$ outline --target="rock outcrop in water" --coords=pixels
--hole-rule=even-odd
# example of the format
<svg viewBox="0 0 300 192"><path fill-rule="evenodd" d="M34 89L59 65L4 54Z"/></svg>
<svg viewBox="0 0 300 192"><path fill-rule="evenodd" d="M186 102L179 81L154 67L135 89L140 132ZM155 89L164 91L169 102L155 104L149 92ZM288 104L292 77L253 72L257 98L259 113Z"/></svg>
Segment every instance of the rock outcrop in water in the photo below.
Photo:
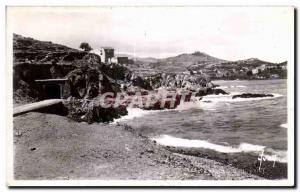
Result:
<svg viewBox="0 0 300 192"><path fill-rule="evenodd" d="M241 94L232 96L232 99L241 98L253 98L268 97L274 97L274 95L270 94L256 94L248 93L245 93Z"/></svg>
<svg viewBox="0 0 300 192"><path fill-rule="evenodd" d="M204 88L202 89L201 89L197 92L195 96L200 96L200 97L208 95L219 95L219 94L223 95L227 95L230 94L225 91L221 89L208 88Z"/></svg>

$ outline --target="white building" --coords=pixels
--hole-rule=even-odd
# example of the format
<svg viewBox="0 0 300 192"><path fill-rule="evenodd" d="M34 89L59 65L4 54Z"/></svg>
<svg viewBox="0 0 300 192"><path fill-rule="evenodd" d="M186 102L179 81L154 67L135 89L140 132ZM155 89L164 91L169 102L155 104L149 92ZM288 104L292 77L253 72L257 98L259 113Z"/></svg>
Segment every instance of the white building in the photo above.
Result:
<svg viewBox="0 0 300 192"><path fill-rule="evenodd" d="M258 74L258 70L259 69L255 68L253 70L252 68L252 73L253 75Z"/></svg>
<svg viewBox="0 0 300 192"><path fill-rule="evenodd" d="M101 47L100 52L101 62L110 64L111 62L112 64L112 58L114 58L114 49L110 47Z"/></svg>

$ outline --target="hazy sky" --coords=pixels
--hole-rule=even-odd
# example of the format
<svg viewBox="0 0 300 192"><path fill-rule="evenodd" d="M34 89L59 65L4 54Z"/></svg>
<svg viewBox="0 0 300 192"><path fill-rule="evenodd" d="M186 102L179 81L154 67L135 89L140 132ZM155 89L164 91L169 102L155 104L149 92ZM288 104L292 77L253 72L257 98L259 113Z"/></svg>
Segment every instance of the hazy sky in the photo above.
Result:
<svg viewBox="0 0 300 192"><path fill-rule="evenodd" d="M124 53L144 57L162 57L173 56L183 53L190 53L198 50L222 59L235 60L256 57L267 61L280 62L286 60L293 48L293 9L286 7L233 7L160 7L140 8L128 7L99 7L95 8L87 7L83 8L14 8L8 10L8 23L13 32L38 39L63 44L77 49L80 43L86 40L94 49L98 49L102 46L113 46L117 53Z"/></svg>

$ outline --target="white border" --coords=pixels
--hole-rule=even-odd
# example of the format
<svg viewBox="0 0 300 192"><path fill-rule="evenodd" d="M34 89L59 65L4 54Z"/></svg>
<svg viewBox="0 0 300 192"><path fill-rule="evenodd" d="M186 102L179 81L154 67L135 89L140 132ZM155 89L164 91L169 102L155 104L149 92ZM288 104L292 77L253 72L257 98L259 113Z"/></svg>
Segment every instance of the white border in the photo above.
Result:
<svg viewBox="0 0 300 192"><path fill-rule="evenodd" d="M294 64L294 52L290 54L288 61L288 134L288 180L278 180L274 181L264 180L255 181L253 180L231 181L209 181L203 180L199 181L191 180L180 181L176 180L170 180L164 181L158 180L145 180L147 181L139 180L140 181L132 180L65 180L13 180L13 148L12 109L12 45L12 34L10 28L9 22L7 22L6 47L7 62L6 63L6 76L5 74L6 82L6 127L7 165L7 184L10 186L208 186L212 187L219 186L290 186L294 185ZM115 4L115 0L114 2L103 4L104 5L121 5L119 3ZM121 4L126 6L135 5L142 5L139 3L135 2L135 4ZM156 3L150 3L147 5L159 5ZM178 6L184 5L182 4L175 4ZM50 5L54 5L51 2ZM26 5L32 5L31 3ZM60 5L56 3L55 5Z"/></svg>

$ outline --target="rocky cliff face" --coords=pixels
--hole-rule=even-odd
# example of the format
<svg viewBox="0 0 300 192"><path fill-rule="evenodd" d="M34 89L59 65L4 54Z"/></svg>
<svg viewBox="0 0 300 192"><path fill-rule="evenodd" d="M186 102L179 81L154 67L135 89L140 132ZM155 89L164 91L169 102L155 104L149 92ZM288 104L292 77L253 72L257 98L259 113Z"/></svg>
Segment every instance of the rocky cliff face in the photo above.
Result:
<svg viewBox="0 0 300 192"><path fill-rule="evenodd" d="M75 49L70 48L66 46L55 44L51 42L35 40L35 39L27 37L24 37L20 35L14 34L13 37L13 58L14 64L19 64L17 63L28 61L26 62L44 63L42 64L49 63L50 63L52 59L57 59L62 61L69 62L73 61L76 59L81 59L86 53L83 52Z"/></svg>
<svg viewBox="0 0 300 192"><path fill-rule="evenodd" d="M37 86L35 80L39 79L62 78L68 77L70 72L76 69L84 66L88 66L94 68L101 64L100 57L94 54L90 54L86 52L74 49L61 45L50 42L36 40L32 38L25 37L15 34L13 36L13 73L14 71L13 79L14 101L17 103L31 102L38 99L39 95ZM87 93L90 94L91 90ZM28 98L25 100L22 98Z"/></svg>
<svg viewBox="0 0 300 192"><path fill-rule="evenodd" d="M210 80L204 77L206 76L196 75L174 74L175 73L173 73L161 73L154 75L146 78L146 79L153 88L165 87L178 88L185 88L190 90L194 90L197 88L205 87L209 81Z"/></svg>
<svg viewBox="0 0 300 192"><path fill-rule="evenodd" d="M139 89L146 88L151 89L151 87L145 85L145 81L139 77L134 76L130 70L123 66L119 65L108 65L101 63L101 59L98 55L74 49L64 46L56 44L50 42L40 41L14 34L13 38L13 50L14 58L13 63L14 103L29 103L38 100L40 95L39 91L41 91L35 82L38 79L64 78L68 79L68 86L64 86L68 93L65 105L68 109L70 117L76 120L91 122L98 121L96 122L111 121L121 115L127 114L126 107L122 107L105 109L101 107L97 101L97 97L104 93L109 92L116 93L121 91L125 86L121 87L121 85L127 85L127 87L135 87Z"/></svg>

